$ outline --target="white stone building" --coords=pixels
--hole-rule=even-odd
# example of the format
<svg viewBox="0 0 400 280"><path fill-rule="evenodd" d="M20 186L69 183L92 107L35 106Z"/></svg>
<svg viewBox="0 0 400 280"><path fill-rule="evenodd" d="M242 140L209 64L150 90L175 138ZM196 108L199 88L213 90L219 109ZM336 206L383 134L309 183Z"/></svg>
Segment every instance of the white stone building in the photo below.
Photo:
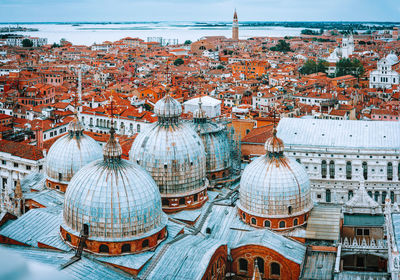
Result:
<svg viewBox="0 0 400 280"><path fill-rule="evenodd" d="M284 141L286 154L301 162L305 166L311 181L314 201L320 202L344 203L351 198L359 186L360 179L365 180L365 187L369 195L380 203L384 203L385 198L389 198L393 201L400 202L400 167L399 163L400 151L400 124L396 122L336 120L283 118L278 124L278 137Z"/></svg>
<svg viewBox="0 0 400 280"><path fill-rule="evenodd" d="M201 96L202 108L210 119L218 116L221 115L221 101L217 99L207 96L203 96L202 98ZM183 103L184 109L184 113L194 113L199 107L199 103L200 99L198 96L197 98L193 98Z"/></svg>
<svg viewBox="0 0 400 280"><path fill-rule="evenodd" d="M399 84L400 80L400 74L393 69L394 66L399 63L399 59L396 55L391 53L384 58L380 59L377 64L377 70L371 71L370 76L370 88L384 88L388 89L391 88L393 84Z"/></svg>
<svg viewBox="0 0 400 280"><path fill-rule="evenodd" d="M39 173L43 172L43 166L45 162L45 155L43 151L35 146L32 146L27 144L3 140L0 140L0 165L1 187L1 193L0 200L1 206L4 206L4 196L12 192L17 183L17 180L22 178L31 173Z"/></svg>
<svg viewBox="0 0 400 280"><path fill-rule="evenodd" d="M329 75L331 75L335 74L336 70L336 64L340 59L344 58L348 58L353 54L354 50L354 40L353 35L349 35L351 36L344 36L342 39L342 45L334 49L334 51L330 54L328 58L326 59L329 64L328 71L327 71Z"/></svg>

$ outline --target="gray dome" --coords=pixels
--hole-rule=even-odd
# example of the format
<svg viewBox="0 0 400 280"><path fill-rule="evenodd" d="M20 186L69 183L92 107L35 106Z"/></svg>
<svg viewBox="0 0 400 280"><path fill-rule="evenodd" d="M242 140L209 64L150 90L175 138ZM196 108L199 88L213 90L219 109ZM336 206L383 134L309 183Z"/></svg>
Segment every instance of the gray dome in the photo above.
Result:
<svg viewBox="0 0 400 280"><path fill-rule="evenodd" d="M245 212L261 217L284 217L300 215L309 211L312 207L311 193L309 177L303 166L294 160L283 156L283 143L282 146L267 145L265 146L272 149L267 154L257 158L246 167L242 175L240 183L240 201L237 206ZM283 142L275 136L267 140L267 143L279 143ZM289 206L292 210L289 216L288 212Z"/></svg>
<svg viewBox="0 0 400 280"><path fill-rule="evenodd" d="M229 142L229 138L227 134L226 127L223 125L211 122L205 119L204 118L205 122L197 122L200 120L196 118L192 124L193 129L199 133L205 148L206 156L206 164L207 172L215 172L223 170L230 168L232 164L231 159L231 147Z"/></svg>
<svg viewBox="0 0 400 280"><path fill-rule="evenodd" d="M156 182L160 190L162 196L174 195L177 196L185 196L205 189L206 177L206 161L204 147L200 138L194 130L187 124L179 122L166 126L159 123L152 124L147 130L139 134L132 145L130 152L130 160L139 164L148 171Z"/></svg>
<svg viewBox="0 0 400 280"><path fill-rule="evenodd" d="M79 236L80 231L84 223L89 225L89 239L98 241L115 242L135 240L149 236L161 230L166 226L167 218L161 208L161 198L156 184L149 174L138 165L121 159L118 153L118 142L114 141L111 145L107 144L104 150L104 158L91 163L82 168L73 178L68 186L65 198L62 227L67 231Z"/></svg>
<svg viewBox="0 0 400 280"><path fill-rule="evenodd" d="M386 56L386 61L391 65L393 65L399 62L399 60L397 56L393 53L391 53Z"/></svg>
<svg viewBox="0 0 400 280"><path fill-rule="evenodd" d="M156 103L154 109L154 113L160 118L164 118L179 117L182 113L182 107L180 103L169 95L168 93L166 96L165 96Z"/></svg>
<svg viewBox="0 0 400 280"><path fill-rule="evenodd" d="M93 139L83 133L83 129L79 122L74 121L69 124L68 134L61 137L52 145L46 157L46 171L47 179L66 184L70 181L74 174L84 166L93 161L102 158L102 151L100 145Z"/></svg>

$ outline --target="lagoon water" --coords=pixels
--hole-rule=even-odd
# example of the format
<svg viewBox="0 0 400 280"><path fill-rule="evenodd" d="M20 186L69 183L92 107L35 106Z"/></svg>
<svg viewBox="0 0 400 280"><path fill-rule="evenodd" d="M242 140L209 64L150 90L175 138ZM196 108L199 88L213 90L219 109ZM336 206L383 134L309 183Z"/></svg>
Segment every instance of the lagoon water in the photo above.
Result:
<svg viewBox="0 0 400 280"><path fill-rule="evenodd" d="M125 37L137 37L147 41L147 37L162 37L166 39L178 39L180 44L187 40L195 41L204 36L222 36L231 37L231 24L226 22L135 22L133 23L36 23L19 24L19 26L30 28L36 28L40 31L30 32L13 32L13 34L20 34L38 37L43 37L48 38L49 43L59 42L62 37L74 44L91 45L94 43L101 43L105 41L115 41ZM303 28L290 28L275 26L246 26L240 26L239 34L241 39L246 39L250 37L261 36L277 37L284 36L298 36ZM11 26L15 26L15 24L0 24L0 27Z"/></svg>

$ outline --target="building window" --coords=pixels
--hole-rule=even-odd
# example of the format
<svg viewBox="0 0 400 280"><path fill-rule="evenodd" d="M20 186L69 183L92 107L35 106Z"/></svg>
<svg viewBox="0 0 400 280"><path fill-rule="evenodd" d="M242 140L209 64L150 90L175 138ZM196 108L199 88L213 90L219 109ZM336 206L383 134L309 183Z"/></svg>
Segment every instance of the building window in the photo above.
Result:
<svg viewBox="0 0 400 280"><path fill-rule="evenodd" d="M377 191L375 191L374 196L375 201L378 202L379 196L379 192Z"/></svg>
<svg viewBox="0 0 400 280"><path fill-rule="evenodd" d="M6 161L4 160L2 160L2 165L6 165Z"/></svg>
<svg viewBox="0 0 400 280"><path fill-rule="evenodd" d="M356 231L356 235L359 236L368 236L370 235L370 231L369 229L361 228L357 228Z"/></svg>
<svg viewBox="0 0 400 280"><path fill-rule="evenodd" d="M346 179L352 179L352 165L350 161L346 162Z"/></svg>
<svg viewBox="0 0 400 280"><path fill-rule="evenodd" d="M280 221L279 224L279 228L285 228L286 224L285 226L285 221Z"/></svg>
<svg viewBox="0 0 400 280"><path fill-rule="evenodd" d="M292 206L288 206L288 214L291 215L292 213Z"/></svg>
<svg viewBox="0 0 400 280"><path fill-rule="evenodd" d="M353 192L351 189L348 193L348 200L350 200L353 196Z"/></svg>
<svg viewBox="0 0 400 280"><path fill-rule="evenodd" d="M271 224L269 220L265 220L264 222L264 226L268 228L272 225Z"/></svg>
<svg viewBox="0 0 400 280"><path fill-rule="evenodd" d="M335 176L335 165L334 161L331 160L329 163L329 171L330 177L332 180Z"/></svg>
<svg viewBox="0 0 400 280"><path fill-rule="evenodd" d="M326 178L327 172L327 164L325 160L323 160L321 164L321 174L322 178Z"/></svg>
<svg viewBox="0 0 400 280"><path fill-rule="evenodd" d="M294 219L293 224L295 226L299 225L298 224L298 219L296 219L298 218Z"/></svg>
<svg viewBox="0 0 400 280"><path fill-rule="evenodd" d="M256 219L254 218L255 217L251 218L251 224L256 225L257 223Z"/></svg>
<svg viewBox="0 0 400 280"><path fill-rule="evenodd" d="M121 253L123 253L130 252L131 250L131 245L129 244L123 244L121 248Z"/></svg>
<svg viewBox="0 0 400 280"><path fill-rule="evenodd" d="M66 233L66 240L67 242L71 242L71 235L68 233Z"/></svg>
<svg viewBox="0 0 400 280"><path fill-rule="evenodd" d="M331 202L331 192L328 188L328 190L326 190L326 202Z"/></svg>
<svg viewBox="0 0 400 280"><path fill-rule="evenodd" d="M30 165L26 165L26 170L31 170L31 166Z"/></svg>
<svg viewBox="0 0 400 280"><path fill-rule="evenodd" d="M109 253L109 247L106 245L102 244L101 246L100 244L99 251L101 253Z"/></svg>
<svg viewBox="0 0 400 280"><path fill-rule="evenodd" d="M142 248L147 248L149 245L149 241L150 240L147 239L143 240L142 244Z"/></svg>
<svg viewBox="0 0 400 280"><path fill-rule="evenodd" d="M389 181L393 180L393 165L390 161L387 165L387 180L391 180Z"/></svg>
<svg viewBox="0 0 400 280"><path fill-rule="evenodd" d="M248 270L248 261L246 259L240 258L239 261L239 271L242 272L247 272Z"/></svg>
<svg viewBox="0 0 400 280"><path fill-rule="evenodd" d="M381 203L384 204L385 203L386 195L387 197L387 192L385 191L382 192Z"/></svg>
<svg viewBox="0 0 400 280"><path fill-rule="evenodd" d="M363 174L364 179L367 180L368 178L368 166L367 162L363 162L362 164Z"/></svg>
<svg viewBox="0 0 400 280"><path fill-rule="evenodd" d="M13 166L17 168L18 168L19 164L14 162Z"/></svg>
<svg viewBox="0 0 400 280"><path fill-rule="evenodd" d="M185 205L185 198L180 198L179 201L180 206L181 205Z"/></svg>
<svg viewBox="0 0 400 280"><path fill-rule="evenodd" d="M247 219L246 218L246 215L243 211L242 216L243 220Z"/></svg>
<svg viewBox="0 0 400 280"><path fill-rule="evenodd" d="M264 259L260 257L256 257L255 260L255 264L257 265L260 272L261 273L263 274L264 272Z"/></svg>
<svg viewBox="0 0 400 280"><path fill-rule="evenodd" d="M390 192L390 197L391 203L394 203L395 201L395 196L393 191Z"/></svg>
<svg viewBox="0 0 400 280"><path fill-rule="evenodd" d="M372 198L372 191L368 191L368 195Z"/></svg>
<svg viewBox="0 0 400 280"><path fill-rule="evenodd" d="M280 265L278 263L272 262L271 265L271 275L274 276L280 276Z"/></svg>

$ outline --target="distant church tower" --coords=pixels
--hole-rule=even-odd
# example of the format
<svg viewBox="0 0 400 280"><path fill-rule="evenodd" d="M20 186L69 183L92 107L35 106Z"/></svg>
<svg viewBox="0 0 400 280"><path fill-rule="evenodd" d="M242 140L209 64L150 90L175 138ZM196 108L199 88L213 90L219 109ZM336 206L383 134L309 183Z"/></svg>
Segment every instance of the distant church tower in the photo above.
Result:
<svg viewBox="0 0 400 280"><path fill-rule="evenodd" d="M233 19L232 30L232 39L235 40L239 40L239 32L238 19L236 9L235 10Z"/></svg>

